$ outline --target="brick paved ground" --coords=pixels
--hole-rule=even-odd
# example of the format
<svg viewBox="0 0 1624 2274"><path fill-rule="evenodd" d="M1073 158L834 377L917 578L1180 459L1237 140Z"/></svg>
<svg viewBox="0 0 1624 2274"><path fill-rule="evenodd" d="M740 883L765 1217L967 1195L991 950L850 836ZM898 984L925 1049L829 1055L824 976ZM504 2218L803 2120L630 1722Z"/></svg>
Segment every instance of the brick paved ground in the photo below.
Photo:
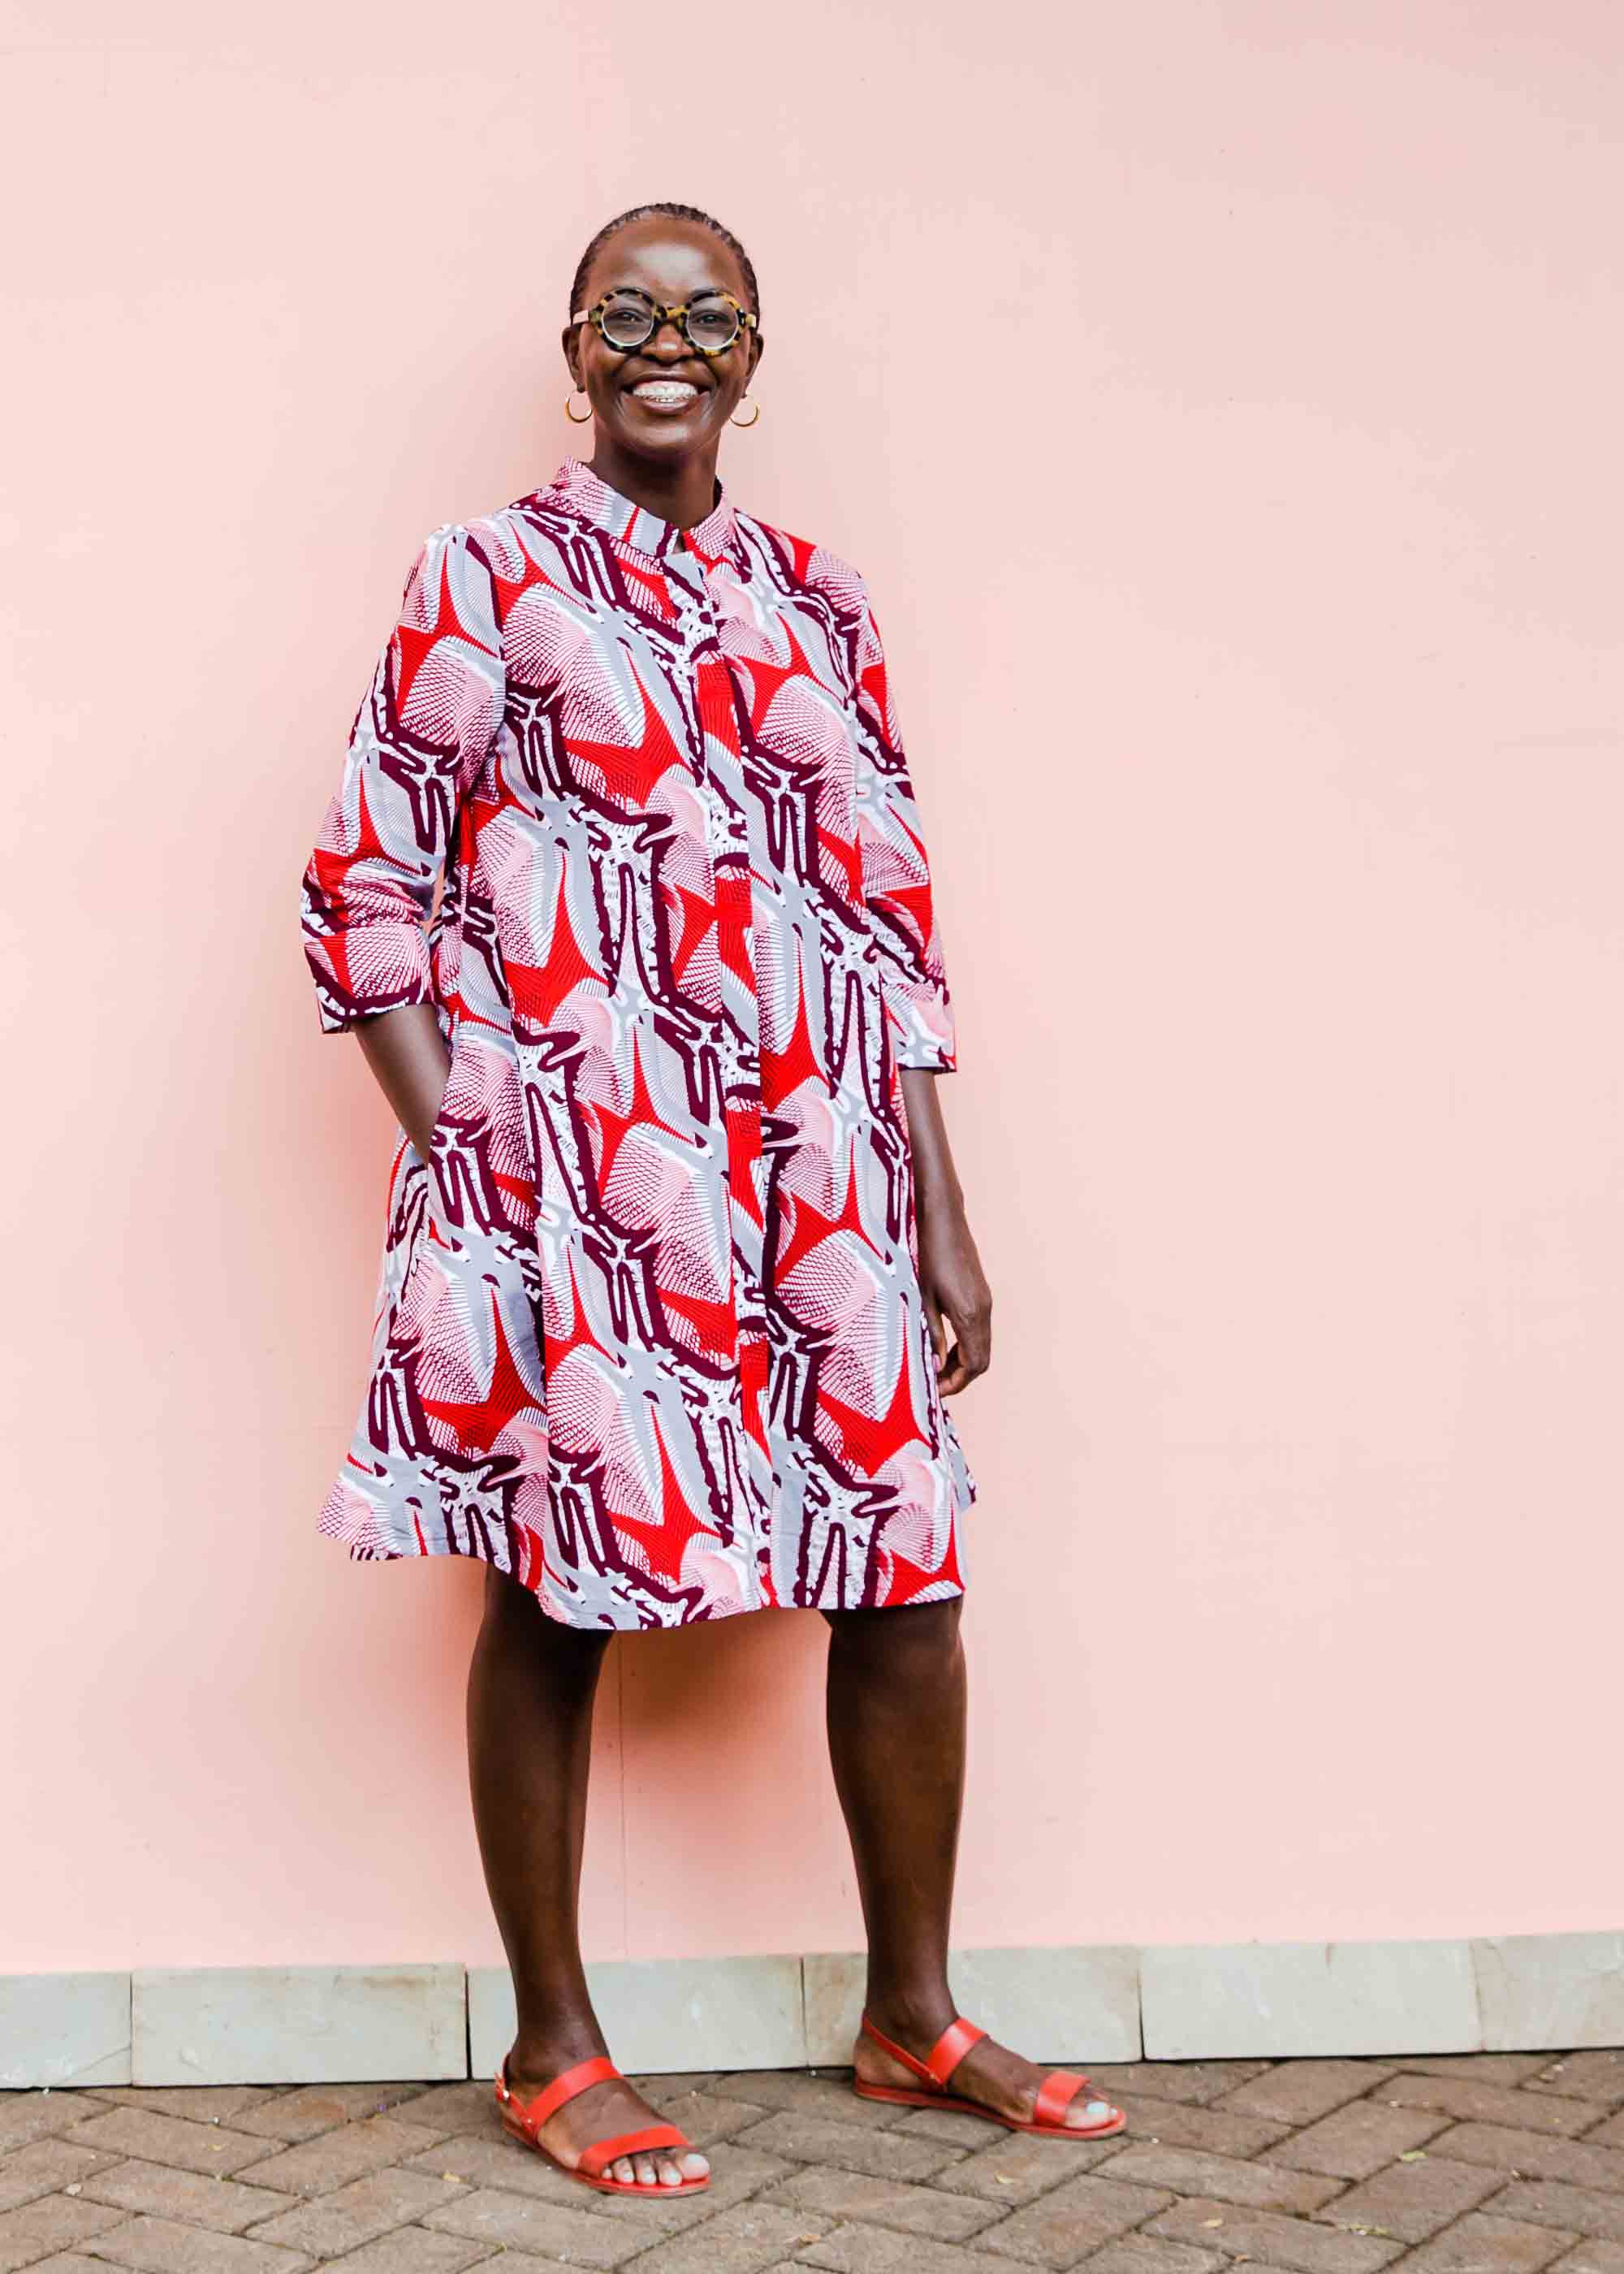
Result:
<svg viewBox="0 0 1624 2274"><path fill-rule="evenodd" d="M1435 2274L1624 2274L1624 2051L1396 2060L1238 2061L1094 2067L1093 2074L1129 2112L1127 2133L1086 2145L1026 2139L976 2120L858 2102L841 2072L774 2072L645 2080L645 2090L713 2159L710 2193L660 2205L598 2196L501 2133L488 2083L26 2092L0 2096L0 2274L25 2267L86 2274L112 2266L158 2274L293 2274L330 2264L357 2274L454 2274L481 2265L515 2274L560 2265L658 2274L758 2274L794 2266L847 2274L1001 2274L1088 2265L1092 2274L1218 2274L1244 2263L1298 2274L1371 2274L1399 2263Z"/></svg>

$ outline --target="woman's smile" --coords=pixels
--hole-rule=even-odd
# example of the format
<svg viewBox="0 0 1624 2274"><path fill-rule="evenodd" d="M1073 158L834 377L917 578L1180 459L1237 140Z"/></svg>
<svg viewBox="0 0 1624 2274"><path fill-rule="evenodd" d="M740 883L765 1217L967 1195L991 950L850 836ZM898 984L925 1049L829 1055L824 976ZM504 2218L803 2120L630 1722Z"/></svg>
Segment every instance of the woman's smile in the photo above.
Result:
<svg viewBox="0 0 1624 2274"><path fill-rule="evenodd" d="M633 398L650 410L663 413L679 413L688 409L698 400L700 390L693 382L674 378L650 378L638 382L629 391Z"/></svg>

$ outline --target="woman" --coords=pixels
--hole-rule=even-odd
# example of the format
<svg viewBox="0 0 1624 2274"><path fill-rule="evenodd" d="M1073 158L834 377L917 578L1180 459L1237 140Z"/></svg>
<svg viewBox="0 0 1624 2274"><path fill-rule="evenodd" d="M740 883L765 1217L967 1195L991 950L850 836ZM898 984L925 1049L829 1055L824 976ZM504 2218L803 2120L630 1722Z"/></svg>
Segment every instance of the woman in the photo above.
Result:
<svg viewBox="0 0 1624 2274"><path fill-rule="evenodd" d="M464 1553L486 1560L485 1606L467 1696L471 1789L485 1876L512 1969L519 2028L495 2087L508 2127L595 2187L663 2194L707 2185L708 2163L613 2069L589 1999L575 1930L593 1695L609 1636L783 1605L816 1608L829 1623L828 1731L869 1939L867 2012L853 2052L858 2092L979 2111L1020 2128L1095 2138L1124 2120L1071 2072L1045 2073L956 2017L945 1970L965 1747L961 1522L976 1490L944 1404L988 1366L989 1303L935 1091L956 1050L920 826L867 589L844 561L740 511L715 476L723 431L760 416L746 397L763 350L755 271L736 239L694 208L655 204L620 216L595 237L577 272L562 346L593 448L512 506L431 535L411 572L303 884L303 932L325 1031L354 1031L400 1121L367 1398L318 1525L359 1558Z"/></svg>

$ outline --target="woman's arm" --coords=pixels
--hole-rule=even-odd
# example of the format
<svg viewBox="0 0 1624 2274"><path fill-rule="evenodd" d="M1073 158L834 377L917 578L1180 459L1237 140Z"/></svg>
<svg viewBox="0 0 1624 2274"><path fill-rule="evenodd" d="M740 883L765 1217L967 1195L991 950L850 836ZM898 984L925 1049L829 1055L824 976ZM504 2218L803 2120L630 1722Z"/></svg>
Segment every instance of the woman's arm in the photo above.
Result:
<svg viewBox="0 0 1624 2274"><path fill-rule="evenodd" d="M989 1362L991 1295L970 1230L936 1089L937 1074L921 1068L904 1067L901 1078L914 1165L921 1287L936 1359L938 1387L944 1396L955 1394L986 1370ZM956 1337L950 1352L947 1326Z"/></svg>
<svg viewBox="0 0 1624 2274"><path fill-rule="evenodd" d="M418 1002L357 1020L354 1028L371 1070L421 1160L429 1162L430 1139L442 1105L450 1062L432 1005Z"/></svg>

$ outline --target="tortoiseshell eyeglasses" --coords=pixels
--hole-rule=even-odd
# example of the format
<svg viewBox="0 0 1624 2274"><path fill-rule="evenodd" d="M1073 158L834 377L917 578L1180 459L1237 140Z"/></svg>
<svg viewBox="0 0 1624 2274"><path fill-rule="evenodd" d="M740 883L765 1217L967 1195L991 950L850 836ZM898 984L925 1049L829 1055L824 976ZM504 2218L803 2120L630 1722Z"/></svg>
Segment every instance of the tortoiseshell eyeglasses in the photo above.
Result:
<svg viewBox="0 0 1624 2274"><path fill-rule="evenodd" d="M666 320L676 322L688 343L707 358L725 353L746 328L756 327L757 318L726 291L714 290L697 295L688 304L664 306L637 288L617 288L590 308L573 314L571 323L590 321L609 347L626 354L647 343Z"/></svg>

